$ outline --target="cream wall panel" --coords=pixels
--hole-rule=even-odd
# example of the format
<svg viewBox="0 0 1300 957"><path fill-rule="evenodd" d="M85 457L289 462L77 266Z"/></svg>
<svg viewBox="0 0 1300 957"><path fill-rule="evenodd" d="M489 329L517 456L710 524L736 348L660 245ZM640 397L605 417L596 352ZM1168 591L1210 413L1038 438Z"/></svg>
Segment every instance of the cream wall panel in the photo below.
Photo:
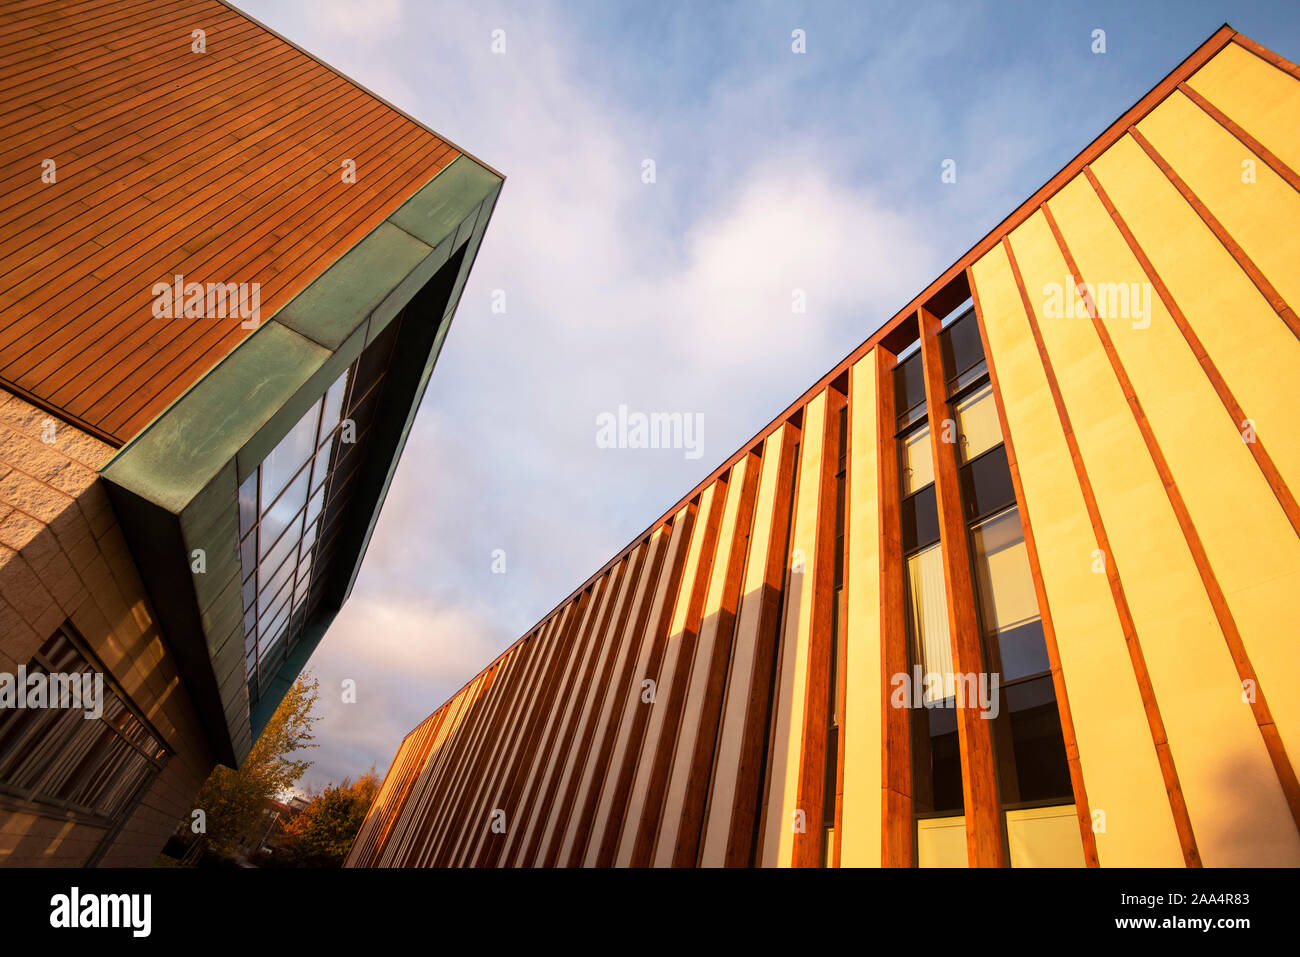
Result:
<svg viewBox="0 0 1300 957"><path fill-rule="evenodd" d="M1222 126L1180 92L1175 92L1136 126L1217 219L1293 309L1300 308L1300 272L1294 265L1300 260L1300 231L1294 227L1300 220L1300 195ZM1254 158L1256 182L1243 183L1242 161Z"/></svg>
<svg viewBox="0 0 1300 957"><path fill-rule="evenodd" d="M1076 809L1071 806L1014 810L1006 812L1006 824L1011 867L1033 867L1080 868L1086 865Z"/></svg>
<svg viewBox="0 0 1300 957"><path fill-rule="evenodd" d="M628 749L637 709L646 706L641 702L642 682L648 677L649 659L664 615L669 614L668 597L674 585L673 569L679 552L693 536L683 533L683 525L690 506L682 506L675 515L669 547L655 588L653 609L646 623L630 685L622 691L621 717L615 745L600 797L596 816L584 856L584 866L591 867L596 864L605 832L610 823L614 794Z"/></svg>
<svg viewBox="0 0 1300 957"><path fill-rule="evenodd" d="M646 546L639 543L627 556L624 572L618 586L617 597L606 624L595 637L595 646L591 653L596 656L586 687L574 689L584 698L582 709L578 717L564 770L553 794L544 804L543 811L549 809L546 828L537 850L534 866L540 866L548 851L563 803L564 796L579 760L591 761L590 746L580 738L588 721L599 691L599 678L618 638L613 632L618 626L619 618L633 588L632 576L641 553ZM571 815L581 807L577 803L581 795L575 795L574 804L569 810Z"/></svg>
<svg viewBox="0 0 1300 957"><path fill-rule="evenodd" d="M1278 729L1293 755L1300 746L1300 697L1289 692L1300 665L1300 652L1290 617L1300 586L1300 541L1186 341L1159 299L1152 294L1150 325L1122 320L1105 323L1117 354L1128 375L1204 547L1263 689L1275 689L1268 700ZM1145 275L1090 184L1080 176L1051 201L1060 228L1085 278L1128 284L1145 283ZM1232 777L1251 792L1250 818L1262 835L1271 832L1271 859L1300 864L1300 840L1262 738L1256 731L1253 740L1224 740L1220 771L1232 766ZM1196 702L1196 707L1211 712L1233 711L1234 724L1241 724L1239 712L1249 711L1238 680L1221 699Z"/></svg>
<svg viewBox="0 0 1300 957"><path fill-rule="evenodd" d="M631 652L638 609L642 607L647 591L654 588L654 564L669 534L668 528L661 525L652 533L647 553L632 594L623 630L610 635L607 640L615 657L608 685L600 702L595 734L588 757L583 769L572 813L568 822L558 861L562 866L568 862L575 843L580 837L578 833L579 816L593 787L599 787L601 782L593 780L596 768L597 751L609 730L609 725L617 719L616 705L621 691L619 680ZM613 773L616 766L611 763L605 770L606 775Z"/></svg>
<svg viewBox="0 0 1300 957"><path fill-rule="evenodd" d="M1229 43L1187 81L1187 85L1208 100L1293 170L1300 169L1300 81L1235 43Z"/></svg>
<svg viewBox="0 0 1300 957"><path fill-rule="evenodd" d="M959 817L924 819L917 822L917 866L924 868L942 867L949 868L969 867L969 857L967 845L965 821L963 816Z"/></svg>
<svg viewBox="0 0 1300 957"><path fill-rule="evenodd" d="M720 720L719 737L705 822L700 861L702 866L719 867L724 865L735 804L736 788L762 611L764 576L771 548L781 548L783 543L772 541L772 528L778 494L780 462L784 442L788 440L785 428L779 428L765 439L758 491L741 598L738 610L724 706Z"/></svg>
<svg viewBox="0 0 1300 957"><path fill-rule="evenodd" d="M1005 251L999 244L974 265L973 275L1019 470L1057 641L1078 743L1082 773L1092 810L1105 813L1106 831L1096 834L1099 861L1104 866L1182 866L1183 860L1151 734L1112 596L1105 577L1091 572L1092 553L1097 545L1061 426Z"/></svg>
<svg viewBox="0 0 1300 957"><path fill-rule="evenodd" d="M791 549L792 563L802 554L804 571L790 570L784 620L782 624L781 661L774 705L776 712L769 765L770 773L762 856L764 866L791 866L794 840L794 814L798 807L798 788L804 726L809 645L811 634L817 531L821 507L834 508L834 502L822 503L820 497L827 401L825 389L805 406L799 465L799 476ZM808 823L808 809L804 809L805 827Z"/></svg>
<svg viewBox="0 0 1300 957"><path fill-rule="evenodd" d="M735 538L748 530L737 528L744 480L749 460L747 455L732 468L704 605L701 624L690 670L686 677L687 690L674 747L672 764L652 866L667 867L672 865L684 806L685 794L700 728L700 720L716 641L731 641L731 633L719 636L719 624L730 556Z"/></svg>
<svg viewBox="0 0 1300 957"><path fill-rule="evenodd" d="M849 402L850 447L848 464L847 541L847 644L843 727L844 755L841 836L841 867L881 865L883 705L880 597L880 542L878 473L876 352L872 350L850 369Z"/></svg>
<svg viewBox="0 0 1300 957"><path fill-rule="evenodd" d="M1035 294L1051 282L1064 283L1069 270L1040 211L1013 233L1012 242L1062 394L1114 554L1106 557L1119 571L1170 744L1202 860L1210 867L1280 860L1270 814L1255 814L1240 802L1241 788L1262 785L1271 772L1253 716L1242 704L1236 671L1204 588L1161 481L1089 318L1044 318L1044 296ZM1231 807L1242 807L1242 814L1225 813Z"/></svg>
<svg viewBox="0 0 1300 957"><path fill-rule="evenodd" d="M1166 286L1243 411L1254 423L1256 432L1293 494L1300 489L1300 442L1295 441L1293 382L1300 365L1300 340L1293 334L1215 236L1133 139L1125 136L1092 165L1095 174Z"/></svg>
<svg viewBox="0 0 1300 957"><path fill-rule="evenodd" d="M668 633L666 646L654 689L654 699L643 739L635 777L622 827L616 862L621 867L630 865L656 758L660 747L672 745L661 741L673 676L687 619L695 578L701 561L709 561L710 557L702 554L712 510L723 506L718 499L727 495L727 485L716 481L703 492ZM640 686L635 689L640 702Z"/></svg>
<svg viewBox="0 0 1300 957"><path fill-rule="evenodd" d="M530 769L525 785L518 795L515 813L517 823L508 830L506 845L497 863L504 863L528 842L539 825L538 821L542 808L548 804L549 796L544 791L557 758L563 726L578 695L577 678L594 642L592 636L611 590L612 569L596 581L576 630L571 637L566 659L558 681L552 689L550 699L539 703L544 715L540 733L534 744L534 752L529 758Z"/></svg>

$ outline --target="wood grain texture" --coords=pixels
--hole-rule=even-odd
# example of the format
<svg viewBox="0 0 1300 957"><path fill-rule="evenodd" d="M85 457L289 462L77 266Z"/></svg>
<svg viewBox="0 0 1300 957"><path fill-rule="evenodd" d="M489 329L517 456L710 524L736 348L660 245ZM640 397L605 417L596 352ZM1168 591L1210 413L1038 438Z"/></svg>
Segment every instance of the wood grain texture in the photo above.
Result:
<svg viewBox="0 0 1300 957"><path fill-rule="evenodd" d="M985 673L964 514L961 499L955 441L956 431L948 404L939 339L941 320L924 307L917 313L921 334L921 352L930 429L930 445L934 464L935 486L953 663L961 687L960 676ZM959 698L956 711L960 750L968 853L971 867L999 867L1008 865L990 724L979 711L978 702L964 702ZM944 434L952 434L953 441L945 441Z"/></svg>
<svg viewBox="0 0 1300 957"><path fill-rule="evenodd" d="M153 286L178 274L193 282L259 283L261 320L272 315L460 154L443 140L283 39L218 0L96 2L54 5L5 4L0 10L0 118L6 132L0 160L0 383L115 445L122 445L251 333L235 318L155 318ZM205 30L206 52L193 52L191 32ZM356 162L356 183L342 181L344 159ZM55 162L56 181L42 182L44 160Z"/></svg>

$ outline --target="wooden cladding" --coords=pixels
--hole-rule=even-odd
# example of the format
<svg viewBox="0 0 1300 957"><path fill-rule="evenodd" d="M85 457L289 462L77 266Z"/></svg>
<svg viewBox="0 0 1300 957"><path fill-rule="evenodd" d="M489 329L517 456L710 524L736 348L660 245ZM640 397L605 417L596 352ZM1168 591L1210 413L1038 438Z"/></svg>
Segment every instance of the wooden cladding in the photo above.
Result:
<svg viewBox="0 0 1300 957"><path fill-rule="evenodd" d="M1300 69L1224 28L984 240L407 738L349 858L351 866L913 866L918 863L1117 866L1300 865L1300 696L1288 693L1300 664L1292 609L1300 584L1300 446L1293 433L1300 247ZM998 793L1015 754L972 709L959 709L953 726L960 754L961 803L928 808L907 710L890 699L915 654L908 623L915 582L905 574L898 412L893 384L899 360L918 342L931 443L941 595L954 672L983 673L990 608L973 557L961 465L944 433L951 410L940 342L942 321L970 296L985 361L1028 571L1013 604L1036 601L1046 658L1035 687L1055 691L1064 793L1025 802ZM910 406L920 386L903 376Z"/></svg>
<svg viewBox="0 0 1300 957"><path fill-rule="evenodd" d="M241 302L263 320L270 317L460 154L448 143L241 13L217 0L141 0L129 5L104 1L73 4L7 2L0 11L0 122L5 130L0 166L6 189L0 199L0 383L119 446L128 440L257 328L251 317L208 306L158 313L157 283L244 284Z"/></svg>

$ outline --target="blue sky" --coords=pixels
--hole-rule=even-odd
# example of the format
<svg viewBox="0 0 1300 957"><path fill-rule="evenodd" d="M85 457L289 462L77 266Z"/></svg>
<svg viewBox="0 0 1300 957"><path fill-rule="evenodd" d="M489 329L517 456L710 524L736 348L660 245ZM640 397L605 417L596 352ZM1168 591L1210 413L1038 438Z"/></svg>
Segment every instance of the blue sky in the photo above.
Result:
<svg viewBox="0 0 1300 957"><path fill-rule="evenodd" d="M238 6L507 175L508 180L408 443L356 588L312 662L323 689L316 761L303 783L318 786L390 761L402 736L644 529L1008 214L1224 22L1293 60L1300 60L1300 5L1292 3L832 3L430 2L418 0L235 0ZM703 415L703 456L689 459L682 450L598 448L596 418L619 407ZM356 681L358 702L344 704L339 689L346 678ZM807 312L791 311L794 289L805 291ZM806 32L806 53L791 52L795 29ZM1106 53L1091 52L1095 29L1105 30ZM956 163L956 183L941 182L942 163ZM504 30L505 53L491 52L494 30ZM641 181L645 159L655 162L655 183ZM505 551L505 574L491 570L496 549ZM491 311L495 290L504 291L506 313Z"/></svg>

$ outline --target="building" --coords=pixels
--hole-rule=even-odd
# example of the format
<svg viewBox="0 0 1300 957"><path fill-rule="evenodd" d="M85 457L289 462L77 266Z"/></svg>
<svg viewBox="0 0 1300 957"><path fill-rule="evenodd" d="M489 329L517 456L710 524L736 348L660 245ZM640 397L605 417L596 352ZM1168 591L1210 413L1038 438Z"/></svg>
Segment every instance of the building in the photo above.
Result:
<svg viewBox="0 0 1300 957"><path fill-rule="evenodd" d="M973 248L404 739L348 861L354 866L855 866L1300 865L1300 704L1294 596L1300 593L1300 447L1294 425L1300 306L1300 69L1225 26Z"/></svg>
<svg viewBox="0 0 1300 957"><path fill-rule="evenodd" d="M18 1L0 9L0 66L3 190L0 200L0 863L149 865L217 761L237 766L346 600L501 186L500 175L239 11L217 0L63 3ZM96 699L95 707L75 708L71 684ZM61 698L26 696L27 687L57 688Z"/></svg>

